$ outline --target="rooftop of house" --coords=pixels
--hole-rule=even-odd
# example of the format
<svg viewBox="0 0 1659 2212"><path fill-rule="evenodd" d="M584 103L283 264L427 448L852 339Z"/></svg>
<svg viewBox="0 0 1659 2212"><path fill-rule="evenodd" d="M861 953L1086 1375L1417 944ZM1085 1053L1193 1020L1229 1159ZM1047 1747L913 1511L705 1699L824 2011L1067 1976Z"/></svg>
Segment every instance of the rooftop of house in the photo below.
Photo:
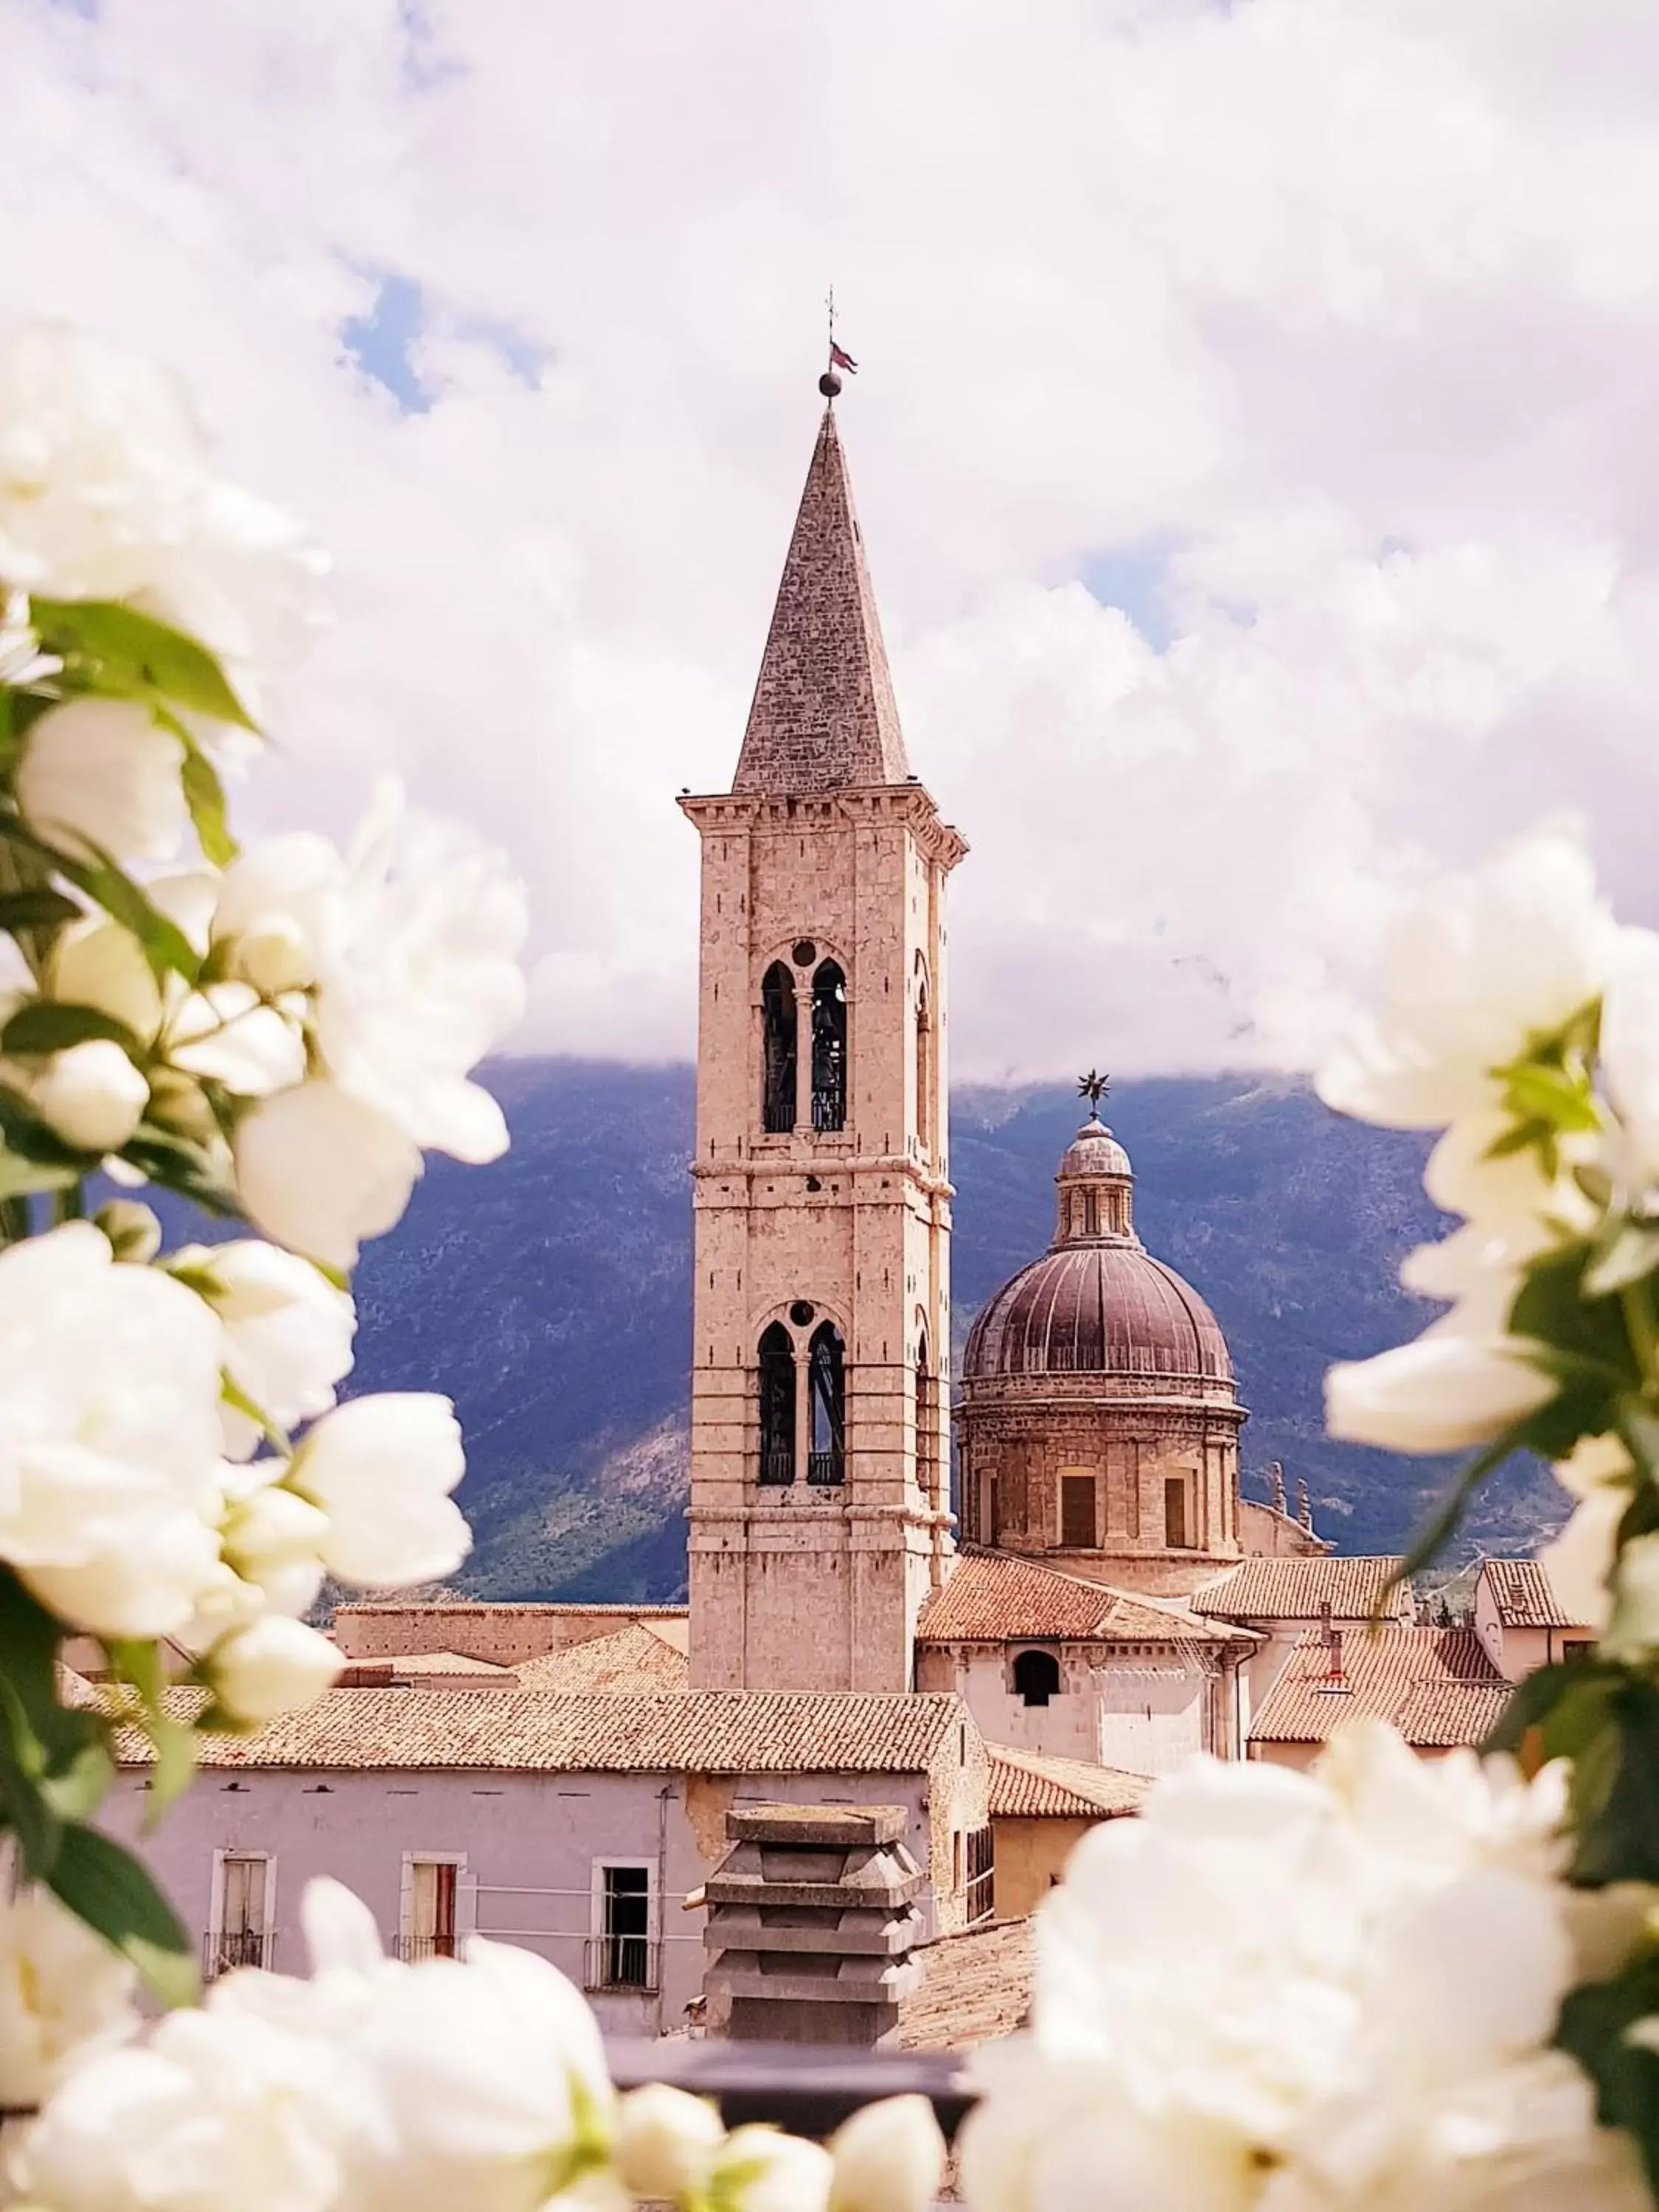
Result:
<svg viewBox="0 0 1659 2212"><path fill-rule="evenodd" d="M1352 1629L1333 1644L1319 1630L1303 1633L1279 1677L1255 1717L1249 1734L1251 1745L1322 1743L1350 1718L1363 1716L1390 1722L1417 1750L1479 1746L1501 1714L1511 1691L1472 1630L1390 1625L1376 1630Z"/></svg>
<svg viewBox="0 0 1659 2212"><path fill-rule="evenodd" d="M521 1688L467 1699L428 1687L330 1690L308 1708L283 1717L251 1736L210 1735L199 1741L201 1764L212 1769L563 1771L762 1773L925 1773L951 1729L966 1722L966 1710L953 1694L880 1695L708 1692L659 1695L559 1695ZM148 1765L153 1754L137 1730L123 1729L117 1753L124 1765Z"/></svg>
<svg viewBox="0 0 1659 2212"><path fill-rule="evenodd" d="M919 1988L901 2003L897 2035L900 2047L921 2051L961 2051L1012 2034L1024 2025L1030 2008L1034 1963L1034 1922L1023 1919L984 1924L935 1940L914 1954L925 1970Z"/></svg>
<svg viewBox="0 0 1659 2212"><path fill-rule="evenodd" d="M989 1813L995 1818L1109 1818L1137 1813L1151 1784L1146 1778L1121 1770L1072 1759L989 1745Z"/></svg>
<svg viewBox="0 0 1659 2212"><path fill-rule="evenodd" d="M1506 1628L1578 1628L1589 1632L1593 1625L1582 1621L1561 1604L1544 1565L1535 1559L1487 1559L1482 1563L1477 1580L1477 1590L1483 1583L1491 1595L1499 1624Z"/></svg>
<svg viewBox="0 0 1659 2212"><path fill-rule="evenodd" d="M690 1686L685 1639L663 1633L684 1624L634 1622L605 1635L520 1664L516 1672L520 1686L544 1694L652 1695L687 1692Z"/></svg>
<svg viewBox="0 0 1659 2212"><path fill-rule="evenodd" d="M1321 1620L1328 1606L1334 1620L1347 1622L1367 1622L1381 1605L1387 1617L1407 1623L1414 1617L1414 1599L1408 1582L1387 1589L1405 1562L1396 1554L1349 1557L1272 1557L1248 1559L1193 1593L1189 1603L1198 1614L1249 1621Z"/></svg>
<svg viewBox="0 0 1659 2212"><path fill-rule="evenodd" d="M1236 1640L1241 1632L1193 1614L1181 1601L1122 1592L1037 1562L1002 1553L964 1550L942 1590L930 1599L921 1617L917 1632L919 1643L1014 1642L1036 1639L1146 1644L1222 1643Z"/></svg>

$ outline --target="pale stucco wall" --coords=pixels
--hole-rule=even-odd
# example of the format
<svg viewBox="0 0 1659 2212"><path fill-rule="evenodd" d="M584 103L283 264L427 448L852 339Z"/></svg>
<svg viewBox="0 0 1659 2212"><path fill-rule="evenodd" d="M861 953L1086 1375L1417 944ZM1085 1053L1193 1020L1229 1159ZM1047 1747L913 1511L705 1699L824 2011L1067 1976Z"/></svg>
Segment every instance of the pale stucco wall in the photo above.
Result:
<svg viewBox="0 0 1659 2212"><path fill-rule="evenodd" d="M349 1658L404 1656L443 1650L512 1666L611 1633L634 1620L662 1616L664 1608L597 1606L564 1607L552 1604L479 1603L428 1606L393 1602L338 1607L332 1625L337 1644ZM684 1613L676 1608L673 1617L683 1620Z"/></svg>
<svg viewBox="0 0 1659 2212"><path fill-rule="evenodd" d="M1012 1668L1021 1645L924 1645L918 1652L917 1688L954 1691L963 1698L988 1743L1112 1765L1149 1776L1164 1772L1195 1751L1232 1746L1231 1685L1171 1653L1152 1654L1096 1646L1043 1643L1039 1648L1052 1650L1060 1665L1062 1688L1046 1705L1027 1706L1012 1686Z"/></svg>
<svg viewBox="0 0 1659 2212"><path fill-rule="evenodd" d="M998 1921L1023 1918L1033 1912L1061 1875L1073 1846L1095 1822L1086 1820L999 1818L994 1822L995 1857L995 1911Z"/></svg>
<svg viewBox="0 0 1659 2212"><path fill-rule="evenodd" d="M464 1856L458 1893L461 1930L496 1936L540 1953L580 1984L586 1939L595 1932L595 1863L644 1860L651 1867L656 1930L663 1944L659 1993L593 1993L594 2008L607 2033L657 2033L680 2027L686 2005L702 1991L703 1911L685 1912L682 1900L707 1877L725 1851L724 1812L734 1802L885 1803L906 1808L908 1847L927 1869L933 1826L927 1776L799 1774L747 1778L586 1773L276 1772L207 1771L151 1838L139 1833L148 1799L140 1774L124 1771L110 1802L106 1825L143 1853L194 1936L204 1937L214 1923L216 1851L261 1851L273 1858L274 1964L289 1972L307 1968L297 1912L305 1882L320 1874L340 1879L369 1905L389 1948L400 1935L405 1854ZM946 1902L936 1923L930 1899L923 1898L928 1935L957 1919Z"/></svg>
<svg viewBox="0 0 1659 2212"><path fill-rule="evenodd" d="M1506 1627L1499 1620L1489 1579L1483 1574L1476 1582L1472 1622L1487 1653L1507 1680L1515 1683L1541 1667L1562 1659L1565 1644L1584 1641L1590 1632L1586 1630Z"/></svg>

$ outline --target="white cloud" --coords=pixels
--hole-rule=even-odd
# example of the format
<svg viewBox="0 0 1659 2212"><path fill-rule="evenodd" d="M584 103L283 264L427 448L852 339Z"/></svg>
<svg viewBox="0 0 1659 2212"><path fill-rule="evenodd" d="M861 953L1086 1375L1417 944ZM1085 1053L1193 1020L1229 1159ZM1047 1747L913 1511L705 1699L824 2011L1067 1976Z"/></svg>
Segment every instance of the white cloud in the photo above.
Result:
<svg viewBox="0 0 1659 2212"><path fill-rule="evenodd" d="M846 0L830 11L746 0L597 9L568 1L105 0L96 18L15 0L0 21L9 128L0 311L67 313L186 368L241 476L301 511L336 552L337 622L287 707L281 760L253 787L267 819L349 815L372 767L396 759L427 803L465 811L513 850L533 888L537 993L527 1044L635 1055L687 1050L694 1017L695 842L672 796L728 779L813 426L822 289L832 274L862 374L842 407L915 764L975 848L956 881L952 1025L960 1073L1045 1073L1097 1055L1124 1071L1301 1058L1365 964L1394 890L1545 811L1579 807L1626 907L1659 921L1647 849L1659 791L1659 453L1648 428L1659 366L1659 27L1644 0L1098 0L1016 9L938 0ZM431 404L404 414L346 345L386 272L418 287L425 316L410 364ZM1158 595L1175 638L1163 653L1075 580L1120 574Z"/></svg>

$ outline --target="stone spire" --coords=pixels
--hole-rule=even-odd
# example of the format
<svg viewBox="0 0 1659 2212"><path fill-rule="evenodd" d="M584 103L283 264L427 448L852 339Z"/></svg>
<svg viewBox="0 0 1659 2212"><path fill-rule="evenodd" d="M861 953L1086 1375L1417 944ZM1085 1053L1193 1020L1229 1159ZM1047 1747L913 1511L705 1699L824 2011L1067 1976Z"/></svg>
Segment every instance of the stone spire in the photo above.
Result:
<svg viewBox="0 0 1659 2212"><path fill-rule="evenodd" d="M880 626L833 408L826 406L788 550L732 790L791 794L904 783L909 775Z"/></svg>

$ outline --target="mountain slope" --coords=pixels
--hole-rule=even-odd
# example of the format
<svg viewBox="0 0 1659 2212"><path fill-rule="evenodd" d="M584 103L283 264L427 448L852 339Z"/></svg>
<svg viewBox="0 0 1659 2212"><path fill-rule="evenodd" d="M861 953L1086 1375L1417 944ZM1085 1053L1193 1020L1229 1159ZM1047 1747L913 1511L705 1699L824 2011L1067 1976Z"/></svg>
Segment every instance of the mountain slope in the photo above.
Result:
<svg viewBox="0 0 1659 2212"><path fill-rule="evenodd" d="M690 1323L690 1203L692 1071L544 1060L501 1063L489 1073L514 1128L514 1151L485 1170L434 1161L398 1231L367 1249L357 1282L362 1312L356 1389L442 1389L455 1397L467 1432L469 1473L462 1497L478 1536L466 1586L497 1596L666 1598L683 1593L686 1378ZM1109 1110L1137 1169L1137 1225L1145 1242L1204 1292L1228 1333L1251 1417L1242 1443L1247 1488L1261 1495L1260 1472L1273 1458L1309 1481L1320 1526L1345 1550L1396 1549L1446 1479L1449 1463L1408 1461L1328 1442L1321 1432L1321 1377L1330 1359L1367 1355L1416 1332L1426 1311L1396 1286L1399 1256L1440 1224L1420 1190L1421 1141L1339 1121L1297 1082L1223 1076L1123 1084ZM1067 1086L963 1090L953 1098L954 1279L957 1343L982 1299L1049 1240L1054 1166L1079 1115ZM1559 1515L1553 1483L1541 1468L1514 1469L1482 1499L1474 1533L1491 1548L1519 1549Z"/></svg>

